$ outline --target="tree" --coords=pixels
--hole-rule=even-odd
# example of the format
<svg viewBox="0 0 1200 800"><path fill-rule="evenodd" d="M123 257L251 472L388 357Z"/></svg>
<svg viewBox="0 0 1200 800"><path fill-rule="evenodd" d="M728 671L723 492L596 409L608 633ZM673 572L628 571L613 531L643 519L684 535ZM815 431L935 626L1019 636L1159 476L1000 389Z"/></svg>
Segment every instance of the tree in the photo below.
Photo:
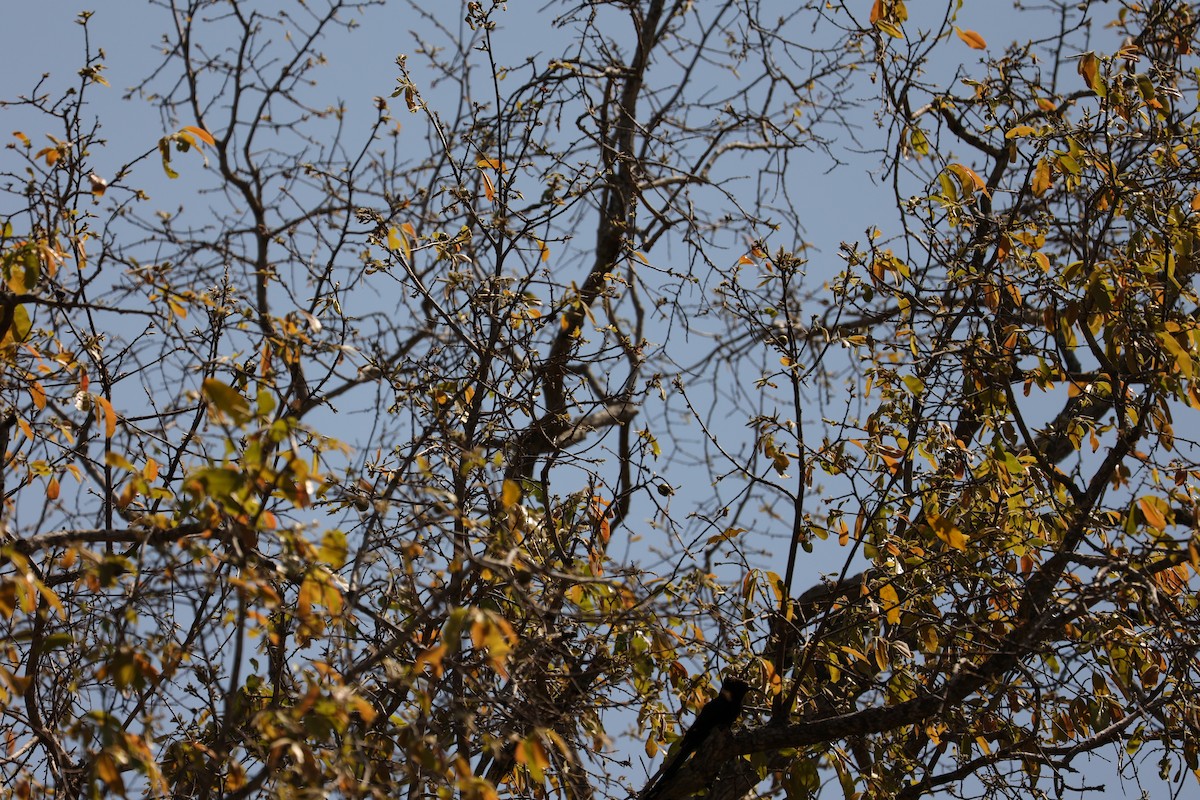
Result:
<svg viewBox="0 0 1200 800"><path fill-rule="evenodd" d="M1100 788L1082 764L1105 753L1121 774L1188 782L1197 769L1197 448L1183 421L1196 412L1198 177L1196 13L1187 2L1063 3L1016 11L1041 38L1000 49L956 18L959 2L911 19L905 2L783 4L668 0L555 3L520 25L545 24L544 51L510 60L517 10L477 1L439 15L424 6L323 0L272 10L249 0L162 0L163 58L126 100L160 111L163 130L105 139L90 102L111 89L85 13L85 64L66 91L44 81L4 105L44 128L16 132L3 162L0 420L4 538L0 556L4 796L348 797L554 795L581 799L638 792L651 776L629 762L628 724L652 760L681 735L678 711L702 707L726 671L756 687L737 730L714 734L655 795L828 797L1055 796ZM317 83L320 69L398 5L419 30L367 124ZM835 245L800 225L816 202L801 191L826 169L847 185L865 165L895 196L890 214L860 210L863 240Z"/></svg>

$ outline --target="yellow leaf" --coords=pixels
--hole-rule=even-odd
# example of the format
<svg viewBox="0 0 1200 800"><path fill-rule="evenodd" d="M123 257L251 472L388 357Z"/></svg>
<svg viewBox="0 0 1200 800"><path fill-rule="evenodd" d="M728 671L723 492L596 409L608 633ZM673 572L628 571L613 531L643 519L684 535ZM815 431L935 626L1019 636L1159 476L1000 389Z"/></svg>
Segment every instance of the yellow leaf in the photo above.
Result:
<svg viewBox="0 0 1200 800"><path fill-rule="evenodd" d="M927 137L921 129L917 128L912 128L909 133L909 141L914 151L919 155L928 155L930 151L929 144Z"/></svg>
<svg viewBox="0 0 1200 800"><path fill-rule="evenodd" d="M48 484L46 494L49 501L57 500L60 494L60 485L57 477L52 477Z"/></svg>
<svg viewBox="0 0 1200 800"><path fill-rule="evenodd" d="M709 537L706 543L710 545L716 544L733 539L745 532L745 529L736 527L730 527L725 529L722 533ZM746 578L748 578L754 573L748 573Z"/></svg>
<svg viewBox="0 0 1200 800"><path fill-rule="evenodd" d="M1194 364L1190 354L1175 338L1170 332L1160 332L1157 337L1163 346L1174 358L1179 371L1185 378L1192 379L1194 371Z"/></svg>
<svg viewBox="0 0 1200 800"><path fill-rule="evenodd" d="M961 164L951 164L946 168L950 171L959 179L960 187L966 193L973 191L983 191L987 195L986 184L980 176L973 170Z"/></svg>
<svg viewBox="0 0 1200 800"><path fill-rule="evenodd" d="M897 625L900 621L901 617L898 594L893 584L888 583L880 587L879 594L880 601L882 605L886 615L887 622L892 625Z"/></svg>
<svg viewBox="0 0 1200 800"><path fill-rule="evenodd" d="M485 196L488 201L494 201L495 195L495 187L487 173L482 173L482 178Z"/></svg>
<svg viewBox="0 0 1200 800"><path fill-rule="evenodd" d="M903 32L899 27L889 20L880 20L875 23L875 27L895 38L903 38Z"/></svg>
<svg viewBox="0 0 1200 800"><path fill-rule="evenodd" d="M522 494L520 486L516 480L506 479L503 481L502 494L502 506L506 511L520 501Z"/></svg>
<svg viewBox="0 0 1200 800"><path fill-rule="evenodd" d="M535 239L540 253L540 262L547 262L550 257L550 250L544 241L539 239Z"/></svg>
<svg viewBox="0 0 1200 800"><path fill-rule="evenodd" d="M967 538L957 526L937 514L930 512L927 516L928 521L936 536L954 550L966 551L967 547Z"/></svg>
<svg viewBox="0 0 1200 800"><path fill-rule="evenodd" d="M331 529L323 535L321 545L318 551L318 560L329 565L335 570L339 569L345 564L348 553L347 539L345 533L338 529Z"/></svg>
<svg viewBox="0 0 1200 800"><path fill-rule="evenodd" d="M987 45L983 37L975 31L970 30L966 30L956 27L955 30L960 39L973 49L986 49Z"/></svg>
<svg viewBox="0 0 1200 800"><path fill-rule="evenodd" d="M46 403L46 395L43 386L37 381L33 381L28 385L28 390L35 407L40 410L45 408Z"/></svg>
<svg viewBox="0 0 1200 800"><path fill-rule="evenodd" d="M166 175L171 179L175 179L179 177L177 172L170 166L171 154L171 144L170 137L162 137L158 143L158 148L161 156L163 169Z"/></svg>
<svg viewBox="0 0 1200 800"><path fill-rule="evenodd" d="M1052 186L1052 176L1051 167L1048 159L1043 159L1037 164L1031 184L1031 189L1035 196L1040 197Z"/></svg>
<svg viewBox="0 0 1200 800"><path fill-rule="evenodd" d="M1006 139L1020 138L1031 135L1037 132L1037 129L1027 124L1018 124L1008 130L1005 134Z"/></svg>
<svg viewBox="0 0 1200 800"><path fill-rule="evenodd" d="M395 227L390 228L388 232L387 245L390 250L401 252L406 262L411 262L412 251L408 236L405 232L406 229L412 227L407 224L398 229Z"/></svg>
<svg viewBox="0 0 1200 800"><path fill-rule="evenodd" d="M533 779L539 782L543 780L545 771L550 765L550 761L544 747L538 737L534 735L522 741L514 754L515 760L528 768Z"/></svg>
<svg viewBox="0 0 1200 800"><path fill-rule="evenodd" d="M880 671L886 671L890 665L890 660L886 642L881 638L877 638L874 644L874 651L875 661Z"/></svg>
<svg viewBox="0 0 1200 800"><path fill-rule="evenodd" d="M875 0L870 15L870 23L876 28L896 38L903 38L903 34L899 27L908 17L908 13L904 0Z"/></svg>
<svg viewBox="0 0 1200 800"><path fill-rule="evenodd" d="M251 418L251 414L248 400L232 387L215 378L210 378L203 381L202 388L204 393L215 408L232 419L235 424L243 424Z"/></svg>
<svg viewBox="0 0 1200 800"><path fill-rule="evenodd" d="M106 750L100 753L93 761L93 768L98 779L112 792L119 795L125 795L124 784L118 767L111 753Z"/></svg>

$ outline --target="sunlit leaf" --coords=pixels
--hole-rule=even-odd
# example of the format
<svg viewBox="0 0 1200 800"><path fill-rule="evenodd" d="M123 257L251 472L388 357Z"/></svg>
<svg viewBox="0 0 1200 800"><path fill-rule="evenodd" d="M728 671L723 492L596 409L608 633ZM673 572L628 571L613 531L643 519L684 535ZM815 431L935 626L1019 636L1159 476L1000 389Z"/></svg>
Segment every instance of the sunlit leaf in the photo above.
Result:
<svg viewBox="0 0 1200 800"><path fill-rule="evenodd" d="M92 398L97 412L98 421L103 424L106 438L111 439L115 433L117 424L117 415L110 401L102 396L97 395Z"/></svg>
<svg viewBox="0 0 1200 800"><path fill-rule="evenodd" d="M1017 124L1005 132L1005 139L1023 138L1037 133L1037 129L1027 124Z"/></svg>
<svg viewBox="0 0 1200 800"><path fill-rule="evenodd" d="M987 45L983 37L973 30L965 30L955 26L955 31L960 39L973 49L986 49Z"/></svg>
<svg viewBox="0 0 1200 800"><path fill-rule="evenodd" d="M1040 197L1052 186L1052 173L1049 159L1041 159L1035 169L1031 184L1031 189L1035 196Z"/></svg>
<svg viewBox="0 0 1200 800"><path fill-rule="evenodd" d="M1107 87L1099 70L1100 62L1095 53L1087 52L1080 57L1077 67L1078 72L1083 78L1087 86L1096 94L1101 97L1107 97Z"/></svg>
<svg viewBox="0 0 1200 800"><path fill-rule="evenodd" d="M520 501L522 496L522 492L519 482L511 479L504 479L502 489L502 506L506 511L510 509Z"/></svg>
<svg viewBox="0 0 1200 800"><path fill-rule="evenodd" d="M215 140L205 129L195 126L186 126L181 130L191 134L209 146L215 146Z"/></svg>
<svg viewBox="0 0 1200 800"><path fill-rule="evenodd" d="M213 407L229 417L235 424L240 425L246 423L252 417L248 400L232 387L216 378L208 378L203 383L203 390Z"/></svg>
<svg viewBox="0 0 1200 800"><path fill-rule="evenodd" d="M35 407L40 410L45 408L46 402L46 396L44 388L40 382L36 381L31 381L28 386L28 391Z"/></svg>
<svg viewBox="0 0 1200 800"><path fill-rule="evenodd" d="M879 588L879 598L888 623L894 625L899 624L901 616L898 593L895 587L892 583L886 583Z"/></svg>
<svg viewBox="0 0 1200 800"><path fill-rule="evenodd" d="M348 541L345 533L337 529L331 529L323 535L320 548L318 552L318 559L323 563L328 565L335 570L340 569L345 563L349 550Z"/></svg>
<svg viewBox="0 0 1200 800"><path fill-rule="evenodd" d="M398 251L403 255L405 262L411 262L412 254L412 250L408 235L405 232L405 225L399 228L393 227L389 228L387 242L389 250Z"/></svg>

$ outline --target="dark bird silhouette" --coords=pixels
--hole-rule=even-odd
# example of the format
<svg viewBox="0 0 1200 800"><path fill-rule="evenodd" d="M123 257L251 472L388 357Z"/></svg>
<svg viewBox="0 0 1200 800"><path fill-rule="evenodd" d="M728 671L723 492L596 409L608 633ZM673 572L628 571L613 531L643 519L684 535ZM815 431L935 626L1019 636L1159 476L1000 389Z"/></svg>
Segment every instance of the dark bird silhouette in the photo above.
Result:
<svg viewBox="0 0 1200 800"><path fill-rule="evenodd" d="M726 678L723 682L720 691L716 697L704 705L691 726L682 738L676 754L660 773L658 777L642 795L642 800L651 800L669 786L671 781L691 755L697 751L715 729L728 730L741 714L744 696L752 688L745 682L736 678Z"/></svg>

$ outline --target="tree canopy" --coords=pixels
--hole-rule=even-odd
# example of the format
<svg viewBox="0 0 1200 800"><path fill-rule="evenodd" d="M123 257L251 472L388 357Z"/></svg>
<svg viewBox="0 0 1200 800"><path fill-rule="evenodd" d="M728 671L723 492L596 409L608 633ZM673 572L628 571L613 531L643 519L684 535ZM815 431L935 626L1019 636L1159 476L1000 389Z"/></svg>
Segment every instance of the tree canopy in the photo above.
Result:
<svg viewBox="0 0 1200 800"><path fill-rule="evenodd" d="M7 75L3 108L22 119L0 159L0 632L0 797L559 797L574 800L638 795L725 675L750 683L745 712L653 792L656 800L687 798L1079 797L1154 777L1180 788L1200 777L1199 447L1190 429L1200 405L1200 69L1197 9L1182 0L1017 3L1018 41L963 22L980 0L771 3L767 0L550 0L536 12L499 2L155 0L146 7L163 34L139 84L110 87L95 18L81 13L82 61L53 74ZM321 75L380 25L394 26L395 69L384 87L324 83ZM862 234L841 242L810 221L832 206ZM122 123L122 107L155 111L158 129ZM372 117L337 96L375 94Z"/></svg>

